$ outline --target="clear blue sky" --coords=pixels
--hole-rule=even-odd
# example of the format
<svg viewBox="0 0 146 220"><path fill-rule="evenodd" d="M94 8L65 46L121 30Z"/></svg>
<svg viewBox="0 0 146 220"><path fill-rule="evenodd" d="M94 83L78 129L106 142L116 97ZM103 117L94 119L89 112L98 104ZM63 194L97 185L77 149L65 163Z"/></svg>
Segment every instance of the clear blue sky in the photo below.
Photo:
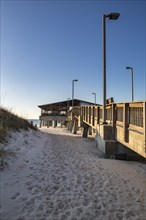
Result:
<svg viewBox="0 0 146 220"><path fill-rule="evenodd" d="M106 20L107 40L107 98L114 97L115 102L125 102L131 100L131 78L130 71L124 69L127 66L132 66L134 70L134 95L135 101L146 99L146 58L145 54L146 50L146 2L142 0L132 1L133 0L98 1L94 0L86 1L42 1L27 1L1 0L1 98L1 102L3 106L7 107L16 113L27 118L38 118L40 114L40 110L37 106L43 104L62 101L72 97L72 79L79 79L75 84L75 98L84 100L94 102L94 97L91 92L96 92L97 96L97 103L102 104L102 15L112 12L119 12L120 16L118 20L114 21Z"/></svg>

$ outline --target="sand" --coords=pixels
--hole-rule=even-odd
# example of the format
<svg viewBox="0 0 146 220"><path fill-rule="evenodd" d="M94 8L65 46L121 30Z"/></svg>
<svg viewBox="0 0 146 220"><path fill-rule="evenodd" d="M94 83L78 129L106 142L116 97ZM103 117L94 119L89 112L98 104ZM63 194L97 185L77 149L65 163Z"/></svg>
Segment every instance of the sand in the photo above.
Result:
<svg viewBox="0 0 146 220"><path fill-rule="evenodd" d="M95 220L142 220L146 219L146 165L138 162L123 161L117 160L109 160L100 157L100 154L95 145L94 139L85 139L80 136L69 133L67 129L55 128L42 128L41 131L24 131L12 133L5 148L9 152L4 162L8 165L4 169L0 171L0 212L1 220Z"/></svg>

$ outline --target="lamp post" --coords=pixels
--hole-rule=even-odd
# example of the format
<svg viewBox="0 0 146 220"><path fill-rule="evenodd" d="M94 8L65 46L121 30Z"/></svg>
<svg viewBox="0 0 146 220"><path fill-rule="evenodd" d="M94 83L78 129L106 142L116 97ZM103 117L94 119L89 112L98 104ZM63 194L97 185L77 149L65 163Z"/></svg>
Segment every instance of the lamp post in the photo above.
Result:
<svg viewBox="0 0 146 220"><path fill-rule="evenodd" d="M131 74L131 91L132 99L132 103L134 100L134 92L133 79L133 67L126 67L126 69L130 70Z"/></svg>
<svg viewBox="0 0 146 220"><path fill-rule="evenodd" d="M111 14L106 14L108 15L103 14L102 21L102 28L103 40L102 39L103 43L102 41L103 45L103 124L106 124L106 19L108 18L110 20L117 20L119 18L120 14L118 13L109 13Z"/></svg>
<svg viewBox="0 0 146 220"><path fill-rule="evenodd" d="M79 80L75 79L73 80L72 81L72 109L74 105L74 82L77 82Z"/></svg>
<svg viewBox="0 0 146 220"><path fill-rule="evenodd" d="M92 93L95 97L95 106L96 104L96 93Z"/></svg>

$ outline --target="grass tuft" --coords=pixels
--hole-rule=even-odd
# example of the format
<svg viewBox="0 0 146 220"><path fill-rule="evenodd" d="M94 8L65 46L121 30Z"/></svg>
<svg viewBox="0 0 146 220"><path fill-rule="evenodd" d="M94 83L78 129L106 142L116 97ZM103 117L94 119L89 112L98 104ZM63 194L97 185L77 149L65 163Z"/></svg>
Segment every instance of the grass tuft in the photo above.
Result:
<svg viewBox="0 0 146 220"><path fill-rule="evenodd" d="M0 142L4 142L2 141L6 140L7 135L10 130L16 131L20 131L22 129L26 130L30 129L37 130L37 128L31 124L25 119L14 114L10 111L4 108L0 108Z"/></svg>
<svg viewBox="0 0 146 220"><path fill-rule="evenodd" d="M30 123L25 119L16 115L9 110L0 107L0 170L5 168L7 163L5 160L6 156L11 155L12 155L13 152L10 153L10 152L5 151L4 147L6 142L7 142L7 138L11 137L10 131L21 131L21 129L28 130L30 129L37 130L37 127L33 126L34 125Z"/></svg>

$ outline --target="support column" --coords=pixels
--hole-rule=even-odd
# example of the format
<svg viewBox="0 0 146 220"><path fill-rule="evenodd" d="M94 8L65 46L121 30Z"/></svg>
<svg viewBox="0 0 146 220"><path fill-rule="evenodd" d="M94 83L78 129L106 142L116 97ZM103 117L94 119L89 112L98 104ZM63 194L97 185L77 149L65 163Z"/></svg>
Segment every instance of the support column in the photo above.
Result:
<svg viewBox="0 0 146 220"><path fill-rule="evenodd" d="M83 133L82 137L85 138L89 137L88 136L89 125L88 125L84 123L83 124Z"/></svg>
<svg viewBox="0 0 146 220"><path fill-rule="evenodd" d="M40 129L42 126L42 120L40 120Z"/></svg>
<svg viewBox="0 0 146 220"><path fill-rule="evenodd" d="M92 135L92 127L89 127L89 135Z"/></svg>
<svg viewBox="0 0 146 220"><path fill-rule="evenodd" d="M78 120L75 119L73 122L73 132L71 133L76 134L77 134L78 126Z"/></svg>
<svg viewBox="0 0 146 220"><path fill-rule="evenodd" d="M70 125L70 121L68 121L67 124L67 128L69 131Z"/></svg>
<svg viewBox="0 0 146 220"><path fill-rule="evenodd" d="M73 121L72 119L69 123L69 131L71 132L73 128Z"/></svg>
<svg viewBox="0 0 146 220"><path fill-rule="evenodd" d="M49 121L49 126L52 126L52 121Z"/></svg>
<svg viewBox="0 0 146 220"><path fill-rule="evenodd" d="M54 124L54 128L57 127L57 121L55 119Z"/></svg>
<svg viewBox="0 0 146 220"><path fill-rule="evenodd" d="M81 114L78 118L78 127L81 127L82 118Z"/></svg>
<svg viewBox="0 0 146 220"><path fill-rule="evenodd" d="M47 120L44 121L45 125L46 127L47 125Z"/></svg>

